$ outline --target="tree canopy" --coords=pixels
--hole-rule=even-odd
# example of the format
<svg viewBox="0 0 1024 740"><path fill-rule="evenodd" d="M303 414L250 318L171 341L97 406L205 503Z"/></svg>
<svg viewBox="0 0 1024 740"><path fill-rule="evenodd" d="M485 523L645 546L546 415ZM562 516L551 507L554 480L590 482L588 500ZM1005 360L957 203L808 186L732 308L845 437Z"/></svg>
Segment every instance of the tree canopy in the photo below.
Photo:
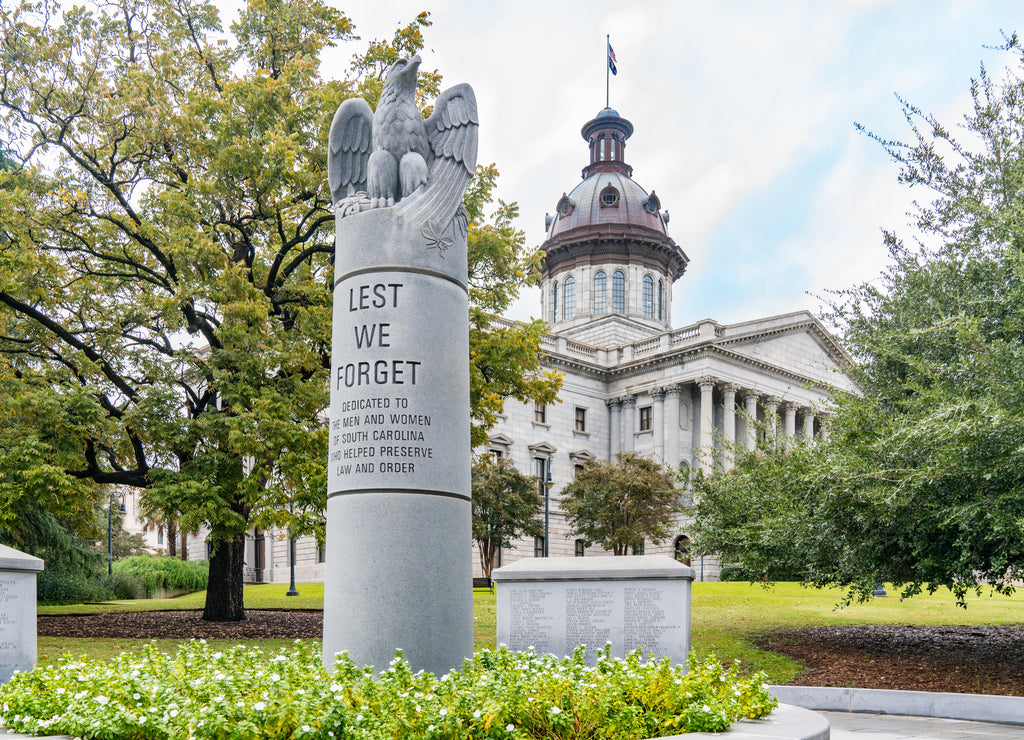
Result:
<svg viewBox="0 0 1024 740"><path fill-rule="evenodd" d="M894 231L884 234L892 263L878 279L836 294L831 317L857 364L852 371L864 394L837 398L829 441L788 454L774 448L740 456L734 472L703 480L697 506L696 548L742 564L751 577L778 578L791 574L816 584L849 586L851 595L866 597L878 582L892 582L905 596L947 585L962 604L968 591L987 583L1006 593L1024 576L1024 341L1024 209L1024 85L1024 58L998 82L984 70L970 83L973 107L959 127L950 127L908 103L902 104L913 135L908 143L875 137L900 167L900 182L930 191L931 202L916 205L914 244L908 245ZM1015 36L1007 46L1021 52Z"/></svg>
<svg viewBox="0 0 1024 740"><path fill-rule="evenodd" d="M683 510L680 493L675 487L672 477L656 462L634 453L620 453L614 461L588 460L572 482L562 490L561 506L573 533L583 539L586 546L596 543L617 555L626 555L629 548L640 548L647 538L656 544L665 540L669 535L674 515Z"/></svg>
<svg viewBox="0 0 1024 740"><path fill-rule="evenodd" d="M319 68L323 49L355 38L348 17L318 1L251 0L226 35L212 2L117 0L71 8L28 2L0 11L0 116L12 155L0 175L0 379L5 398L20 398L0 439L0 491L11 498L0 515L10 521L21 497L84 511L97 483L145 488L143 505L153 520L177 520L185 532L209 527L212 559L205 619L242 619L243 542L247 528L280 525L322 536L326 478L326 435L333 263L333 217L326 181L325 142L332 115L341 101L357 94L376 104L381 66L422 48L427 13L354 58L340 79L323 80ZM532 324L493 339L479 314L508 304L518 287L535 278L536 255L512 224L516 206L501 204L493 218L486 215L497 172L484 167L468 193L474 312L474 419L492 423L496 399L511 396L551 400L558 380L535 375L540 327ZM439 73L419 76L424 101L438 92Z"/></svg>
<svg viewBox="0 0 1024 740"><path fill-rule="evenodd" d="M478 546L481 566L484 576L489 579L500 548L510 548L516 538L527 536L539 536L544 534L542 522L537 518L543 507L543 501L538 490L538 480L536 476L527 476L520 472L508 458L493 460L487 455L474 463L472 478L472 535Z"/></svg>

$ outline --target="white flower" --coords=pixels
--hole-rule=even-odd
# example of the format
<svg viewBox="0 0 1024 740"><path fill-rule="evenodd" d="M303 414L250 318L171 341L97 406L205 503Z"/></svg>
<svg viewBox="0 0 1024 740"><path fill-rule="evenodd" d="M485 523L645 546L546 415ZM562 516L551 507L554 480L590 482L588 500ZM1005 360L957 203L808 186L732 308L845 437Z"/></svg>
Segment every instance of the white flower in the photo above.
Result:
<svg viewBox="0 0 1024 740"><path fill-rule="evenodd" d="M434 731L435 727L432 723L431 725L428 726L427 731L430 732Z"/></svg>
<svg viewBox="0 0 1024 740"><path fill-rule="evenodd" d="M515 728L514 724L510 723L508 725L507 723L506 728L505 728L507 732L513 732Z"/></svg>
<svg viewBox="0 0 1024 740"><path fill-rule="evenodd" d="M174 709L170 710L169 715L172 718L177 717L179 713L179 709Z"/></svg>
<svg viewBox="0 0 1024 740"><path fill-rule="evenodd" d="M261 711L265 709L266 707L266 703L262 701L258 702L257 702L253 705L253 709L256 711Z"/></svg>
<svg viewBox="0 0 1024 740"><path fill-rule="evenodd" d="M439 713L440 713L441 716L443 716L447 715L448 711L448 709L446 708L441 708Z"/></svg>
<svg viewBox="0 0 1024 740"><path fill-rule="evenodd" d="M550 709L550 711L553 715L557 715L561 713L563 711L557 705L553 705Z"/></svg>
<svg viewBox="0 0 1024 740"><path fill-rule="evenodd" d="M478 709L474 711L473 716L476 720L480 718L482 714L481 710Z"/></svg>
<svg viewBox="0 0 1024 740"><path fill-rule="evenodd" d="M308 724L304 725L301 728L303 732L308 732L312 729L311 728Z"/></svg>
<svg viewBox="0 0 1024 740"><path fill-rule="evenodd" d="M362 722L364 718L362 714L357 714L356 718L356 722Z"/></svg>
<svg viewBox="0 0 1024 740"><path fill-rule="evenodd" d="M99 695L93 698L97 703L103 706L109 703L109 698L103 695Z"/></svg>

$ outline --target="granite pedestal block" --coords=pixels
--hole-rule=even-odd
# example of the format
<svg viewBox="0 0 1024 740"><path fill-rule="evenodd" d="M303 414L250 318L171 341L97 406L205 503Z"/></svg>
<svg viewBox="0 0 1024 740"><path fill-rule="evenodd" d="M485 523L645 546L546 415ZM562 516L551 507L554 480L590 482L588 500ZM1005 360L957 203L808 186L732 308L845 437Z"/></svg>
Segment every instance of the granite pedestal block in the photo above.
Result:
<svg viewBox="0 0 1024 740"><path fill-rule="evenodd" d="M0 683L6 683L15 672L29 671L35 666L37 657L36 582L37 574L43 570L43 560L4 545L0 545Z"/></svg>
<svg viewBox="0 0 1024 740"><path fill-rule="evenodd" d="M593 663L597 649L610 642L612 656L623 657L638 646L659 658L669 657L673 663L685 665L690 646L692 569L664 555L640 556L524 559L495 570L491 575L497 586L497 640L516 652L534 648L538 653L569 654L579 645L586 645L588 662Z"/></svg>

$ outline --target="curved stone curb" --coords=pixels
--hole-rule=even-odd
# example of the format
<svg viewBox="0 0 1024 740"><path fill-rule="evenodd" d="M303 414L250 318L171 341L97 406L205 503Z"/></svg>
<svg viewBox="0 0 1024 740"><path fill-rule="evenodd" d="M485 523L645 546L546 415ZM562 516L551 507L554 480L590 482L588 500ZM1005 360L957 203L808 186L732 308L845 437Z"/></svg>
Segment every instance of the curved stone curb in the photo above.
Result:
<svg viewBox="0 0 1024 740"><path fill-rule="evenodd" d="M810 710L786 704L782 704L765 720L742 720L723 733L692 733L667 737L657 740L699 740L724 737L728 740L830 740L830 730L828 721L823 717ZM30 740L33 736L19 734L0 728L0 737L4 740ZM74 740L68 736L50 736L50 740Z"/></svg>
<svg viewBox="0 0 1024 740"><path fill-rule="evenodd" d="M657 740L701 740L713 738L726 738L730 740L830 740L830 727L826 718L810 710L789 704L781 704L767 719L757 720L740 720L724 733L693 733L669 736Z"/></svg>
<svg viewBox="0 0 1024 740"><path fill-rule="evenodd" d="M774 685L767 687L779 701L812 710L887 714L1024 725L1024 697L850 688L789 686Z"/></svg>

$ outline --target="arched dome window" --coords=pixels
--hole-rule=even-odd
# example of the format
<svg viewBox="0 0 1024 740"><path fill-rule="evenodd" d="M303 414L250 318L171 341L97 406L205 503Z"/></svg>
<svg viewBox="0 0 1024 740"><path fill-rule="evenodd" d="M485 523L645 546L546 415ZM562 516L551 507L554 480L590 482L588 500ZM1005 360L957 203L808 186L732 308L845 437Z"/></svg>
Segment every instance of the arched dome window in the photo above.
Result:
<svg viewBox="0 0 1024 740"><path fill-rule="evenodd" d="M653 318L654 314L654 287L653 279L649 274L643 277L643 290L642 294L643 300L643 313L646 318Z"/></svg>
<svg viewBox="0 0 1024 740"><path fill-rule="evenodd" d="M563 292L564 314L564 319L569 319L574 316L575 308L575 280L571 275L564 280L563 284L564 288Z"/></svg>
<svg viewBox="0 0 1024 740"><path fill-rule="evenodd" d="M595 273L593 281L593 313L597 315L606 313L607 295L607 283L606 274L602 269Z"/></svg>
<svg viewBox="0 0 1024 740"><path fill-rule="evenodd" d="M613 186L609 185L601 191L600 198L602 208L603 207L608 207L617 206L619 199L619 192Z"/></svg>
<svg viewBox="0 0 1024 740"><path fill-rule="evenodd" d="M570 215L575 207L575 202L565 194L563 194L556 207L558 214L563 217Z"/></svg>
<svg viewBox="0 0 1024 740"><path fill-rule="evenodd" d="M612 310L616 313L625 313L625 273L618 269L613 275L612 286Z"/></svg>
<svg viewBox="0 0 1024 740"><path fill-rule="evenodd" d="M658 320L660 321L664 320L664 304L663 285L663 281L659 279L658 284L657 293L658 315Z"/></svg>
<svg viewBox="0 0 1024 740"><path fill-rule="evenodd" d="M554 281L552 285L553 302L552 321L553 323L559 321L559 285L558 281Z"/></svg>

